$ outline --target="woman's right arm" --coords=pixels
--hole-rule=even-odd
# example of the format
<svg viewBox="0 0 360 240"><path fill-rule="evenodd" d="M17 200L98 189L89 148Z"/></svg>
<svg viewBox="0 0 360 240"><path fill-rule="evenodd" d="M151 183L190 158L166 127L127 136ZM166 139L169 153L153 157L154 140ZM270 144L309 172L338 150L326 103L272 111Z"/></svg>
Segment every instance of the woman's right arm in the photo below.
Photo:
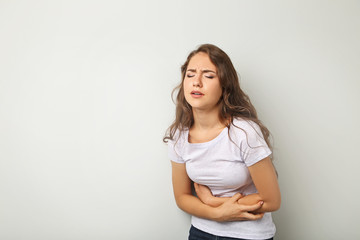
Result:
<svg viewBox="0 0 360 240"><path fill-rule="evenodd" d="M253 220L257 220L262 218L263 214L256 214L248 213L261 208L261 202L251 205L241 205L236 202L241 198L241 194L236 194L217 207L212 207L203 203L200 199L192 195L191 188L191 181L188 176L185 168L185 164L172 162L172 180L175 199L177 204L179 208L188 213L195 216L221 222L226 221Z"/></svg>

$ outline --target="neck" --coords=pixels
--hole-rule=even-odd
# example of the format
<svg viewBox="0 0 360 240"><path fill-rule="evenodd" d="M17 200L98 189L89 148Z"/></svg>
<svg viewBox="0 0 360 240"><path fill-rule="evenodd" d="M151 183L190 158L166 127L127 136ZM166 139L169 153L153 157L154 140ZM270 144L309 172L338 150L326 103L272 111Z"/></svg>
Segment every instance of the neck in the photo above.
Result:
<svg viewBox="0 0 360 240"><path fill-rule="evenodd" d="M192 127L197 129L200 130L207 130L217 128L224 128L225 126L219 118L219 109L217 106L216 108L209 110L207 110L193 109L194 124Z"/></svg>

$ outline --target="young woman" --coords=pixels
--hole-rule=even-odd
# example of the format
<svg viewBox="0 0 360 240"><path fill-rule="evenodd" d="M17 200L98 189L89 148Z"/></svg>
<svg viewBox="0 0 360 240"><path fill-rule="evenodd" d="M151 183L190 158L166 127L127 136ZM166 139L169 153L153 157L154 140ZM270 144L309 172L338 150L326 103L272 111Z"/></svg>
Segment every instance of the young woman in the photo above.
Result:
<svg viewBox="0 0 360 240"><path fill-rule="evenodd" d="M182 75L181 84L174 90L178 90L176 106L176 119L169 129L163 141L168 142L169 156L172 161L172 174L173 188L176 202L180 209L192 215L192 224L188 239L272 239L275 233L275 227L270 212L277 210L280 206L280 192L277 180L277 175L272 163L268 129L259 121L255 110L248 97L240 88L237 74L229 57L218 47L209 44L205 44L191 52L181 69ZM197 196L192 195L192 185L193 183Z"/></svg>

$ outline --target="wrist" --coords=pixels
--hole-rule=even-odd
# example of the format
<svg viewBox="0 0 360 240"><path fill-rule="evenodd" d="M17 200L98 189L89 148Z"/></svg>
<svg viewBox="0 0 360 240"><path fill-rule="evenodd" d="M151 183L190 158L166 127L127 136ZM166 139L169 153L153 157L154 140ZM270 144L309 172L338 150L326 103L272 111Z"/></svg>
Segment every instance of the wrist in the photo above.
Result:
<svg viewBox="0 0 360 240"><path fill-rule="evenodd" d="M211 195L211 196L206 197L204 200L205 200L205 204L212 206L212 205L214 201L214 199L215 197Z"/></svg>
<svg viewBox="0 0 360 240"><path fill-rule="evenodd" d="M222 213L219 208L220 207L213 207L212 210L211 218L212 220L220 222L220 221L222 217Z"/></svg>

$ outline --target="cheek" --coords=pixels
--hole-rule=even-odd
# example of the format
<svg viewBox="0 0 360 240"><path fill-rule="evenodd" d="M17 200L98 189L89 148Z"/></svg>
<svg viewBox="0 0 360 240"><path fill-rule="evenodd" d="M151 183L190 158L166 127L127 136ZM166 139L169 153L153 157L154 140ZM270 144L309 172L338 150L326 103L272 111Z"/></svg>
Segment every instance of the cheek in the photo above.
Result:
<svg viewBox="0 0 360 240"><path fill-rule="evenodd" d="M183 87L185 92L187 92L191 86L190 83L190 81L189 80L185 78L183 82Z"/></svg>
<svg viewBox="0 0 360 240"><path fill-rule="evenodd" d="M190 88L189 81L186 81L186 79L184 80L182 86L183 84L183 94L185 98L185 99L188 103L189 101L188 97L189 97L187 93L190 92Z"/></svg>
<svg viewBox="0 0 360 240"><path fill-rule="evenodd" d="M220 97L222 96L222 90L221 86L218 86L217 90Z"/></svg>
<svg viewBox="0 0 360 240"><path fill-rule="evenodd" d="M214 85L216 86L212 86L212 90L214 97L218 98L219 99L221 98L222 94L222 88L218 85Z"/></svg>

